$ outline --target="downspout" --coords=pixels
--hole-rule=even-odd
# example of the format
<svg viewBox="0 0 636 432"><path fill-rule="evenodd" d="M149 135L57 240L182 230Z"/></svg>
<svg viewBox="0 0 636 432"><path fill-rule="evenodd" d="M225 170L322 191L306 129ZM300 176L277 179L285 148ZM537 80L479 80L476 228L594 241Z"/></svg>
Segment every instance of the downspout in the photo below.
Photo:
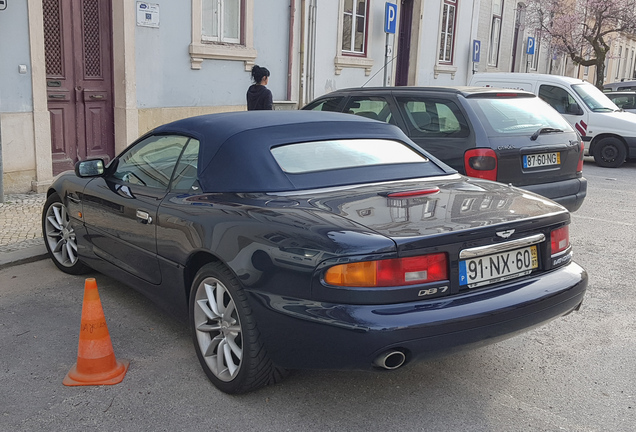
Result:
<svg viewBox="0 0 636 432"><path fill-rule="evenodd" d="M299 62L299 78L298 101L298 108L301 108L304 104L305 78L305 28L306 28L305 24L306 20L305 21L306 0L301 0L300 25Z"/></svg>
<svg viewBox="0 0 636 432"><path fill-rule="evenodd" d="M316 19L317 9L316 0L310 0L309 7L309 25L308 34L309 42L309 50L307 64L308 62L308 79L306 85L307 97L307 101L313 100L314 96L315 65L316 34Z"/></svg>
<svg viewBox="0 0 636 432"><path fill-rule="evenodd" d="M4 193L3 178L4 172L3 174L3 169L2 148L2 143L1 122L1 111L0 113L0 203L4 203Z"/></svg>
<svg viewBox="0 0 636 432"><path fill-rule="evenodd" d="M295 0L290 0L289 32L288 60L287 83L287 101L291 101L292 93L292 77L293 65L294 43L294 30L295 8Z"/></svg>

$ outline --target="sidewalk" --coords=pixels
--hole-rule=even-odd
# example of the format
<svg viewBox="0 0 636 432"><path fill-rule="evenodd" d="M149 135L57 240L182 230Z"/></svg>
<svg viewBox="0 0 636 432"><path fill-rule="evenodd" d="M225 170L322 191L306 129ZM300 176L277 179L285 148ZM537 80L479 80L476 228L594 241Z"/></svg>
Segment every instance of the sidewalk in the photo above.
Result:
<svg viewBox="0 0 636 432"><path fill-rule="evenodd" d="M42 236L41 223L42 210L45 200L45 194L27 193L25 194L8 194L4 196L4 203L0 203L0 269L45 258L47 254Z"/></svg>

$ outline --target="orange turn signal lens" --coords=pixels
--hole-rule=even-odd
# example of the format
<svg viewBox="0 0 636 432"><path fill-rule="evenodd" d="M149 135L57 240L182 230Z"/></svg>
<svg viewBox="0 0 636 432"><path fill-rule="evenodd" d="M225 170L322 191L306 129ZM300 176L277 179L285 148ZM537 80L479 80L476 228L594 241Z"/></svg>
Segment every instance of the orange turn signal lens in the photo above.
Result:
<svg viewBox="0 0 636 432"><path fill-rule="evenodd" d="M342 264L331 267L325 273L324 279L327 284L338 286L363 287L384 287L420 284L444 280L448 279L448 266L446 253L436 253L422 256Z"/></svg>

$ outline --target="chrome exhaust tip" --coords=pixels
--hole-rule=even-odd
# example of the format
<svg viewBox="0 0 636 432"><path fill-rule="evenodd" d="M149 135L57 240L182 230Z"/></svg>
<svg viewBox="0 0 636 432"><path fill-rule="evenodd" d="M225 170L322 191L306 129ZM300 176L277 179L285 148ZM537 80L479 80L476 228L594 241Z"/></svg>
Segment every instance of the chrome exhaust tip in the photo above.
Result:
<svg viewBox="0 0 636 432"><path fill-rule="evenodd" d="M390 350L380 355L375 359L374 364L379 367L388 370L394 370L405 364L406 358L405 354L401 351L397 350Z"/></svg>

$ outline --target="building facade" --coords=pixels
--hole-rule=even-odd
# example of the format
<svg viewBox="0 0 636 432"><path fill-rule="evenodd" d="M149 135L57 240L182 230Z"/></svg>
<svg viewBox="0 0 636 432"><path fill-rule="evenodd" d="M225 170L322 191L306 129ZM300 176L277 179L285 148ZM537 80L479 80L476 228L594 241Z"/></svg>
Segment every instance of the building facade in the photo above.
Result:
<svg viewBox="0 0 636 432"><path fill-rule="evenodd" d="M5 0L6 8L0 11L0 39L12 42L0 44L0 136L4 193L45 190L57 173L72 168L76 160L98 157L109 160L140 136L160 124L188 116L217 112L245 110L251 67L256 64L269 68L271 74L268 86L273 93L276 109L295 109L328 92L347 87L397 85L465 85L474 71L527 71L572 75L578 70L544 44L540 34L524 25L524 3L507 0L199 0L145 2L134 0ZM534 54L528 54L529 37L534 38Z"/></svg>

